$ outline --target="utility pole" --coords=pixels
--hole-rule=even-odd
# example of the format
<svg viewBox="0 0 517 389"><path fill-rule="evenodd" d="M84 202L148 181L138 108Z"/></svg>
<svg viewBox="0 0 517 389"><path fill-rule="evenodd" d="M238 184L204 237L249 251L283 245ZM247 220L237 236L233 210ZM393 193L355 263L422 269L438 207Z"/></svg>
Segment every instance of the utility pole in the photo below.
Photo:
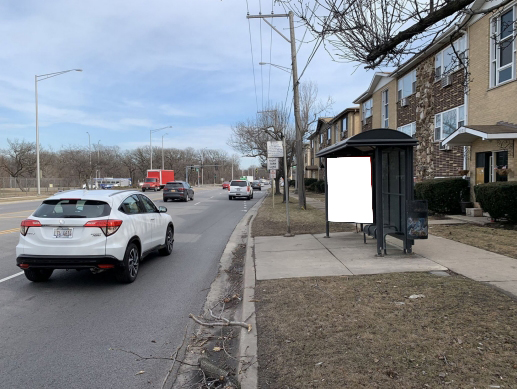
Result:
<svg viewBox="0 0 517 389"><path fill-rule="evenodd" d="M299 207L302 209L306 209L306 198L304 180L303 138L302 134L299 101L299 83L297 71L297 66L296 45L294 23L294 14L291 10L288 14L254 15L247 15L247 19L254 18L260 18L272 28L291 45L292 70L293 82L293 99L296 135L296 182L298 191L299 203ZM286 37L267 20L269 18L273 18L276 17L286 17L289 19L290 33L290 40Z"/></svg>
<svg viewBox="0 0 517 389"><path fill-rule="evenodd" d="M289 13L290 34L291 42L292 71L293 81L293 98L296 133L296 182L298 191L299 205L300 209L306 209L306 202L305 189L303 175L304 169L302 129L300 128L301 124L299 100L299 83L297 70L296 46L294 24L294 15L291 10Z"/></svg>
<svg viewBox="0 0 517 389"><path fill-rule="evenodd" d="M87 189L90 189L92 179L91 178L91 146L91 138L89 132L87 132L89 141L89 157L90 173L90 182Z"/></svg>

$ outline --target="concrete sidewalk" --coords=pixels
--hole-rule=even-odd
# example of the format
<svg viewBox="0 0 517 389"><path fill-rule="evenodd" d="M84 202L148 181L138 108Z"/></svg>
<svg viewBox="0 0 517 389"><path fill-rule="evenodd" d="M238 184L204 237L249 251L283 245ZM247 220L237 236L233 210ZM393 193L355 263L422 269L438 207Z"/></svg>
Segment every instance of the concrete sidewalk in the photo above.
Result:
<svg viewBox="0 0 517 389"><path fill-rule="evenodd" d="M474 280L491 284L512 295L517 298L517 259L511 258L450 240L430 235L429 239L416 241L413 247L414 254L404 254L399 240L388 237L387 256L377 258L375 241L367 237L367 244L363 244L363 233L343 232L341 233L332 233L330 238L325 238L323 234L298 235L294 237L255 237L254 242L256 274L258 280L298 277L377 274L399 272L442 271L449 269Z"/></svg>

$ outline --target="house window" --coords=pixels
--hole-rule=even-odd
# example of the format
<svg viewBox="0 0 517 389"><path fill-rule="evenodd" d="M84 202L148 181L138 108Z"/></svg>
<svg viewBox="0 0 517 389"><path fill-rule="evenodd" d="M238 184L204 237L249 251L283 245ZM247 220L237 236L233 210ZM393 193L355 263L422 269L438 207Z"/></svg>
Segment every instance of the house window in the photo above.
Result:
<svg viewBox="0 0 517 389"><path fill-rule="evenodd" d="M460 106L441 113L435 115L435 141L440 141L444 139L458 129L464 125L464 106Z"/></svg>
<svg viewBox="0 0 517 389"><path fill-rule="evenodd" d="M460 58L462 64L465 65L466 47L466 36L462 36L461 38L457 39L454 43L438 53L435 57L435 78L438 79L445 75L450 73L458 69L460 65ZM455 50L458 55L458 58L454 51Z"/></svg>
<svg viewBox="0 0 517 389"><path fill-rule="evenodd" d="M367 119L367 118L372 116L372 112L373 100L371 97L370 99L363 103L363 120Z"/></svg>
<svg viewBox="0 0 517 389"><path fill-rule="evenodd" d="M416 70L414 70L398 80L398 100L409 96L412 94L416 93Z"/></svg>
<svg viewBox="0 0 517 389"><path fill-rule="evenodd" d="M387 89L382 92L382 126L385 128L389 128L389 104L388 89Z"/></svg>
<svg viewBox="0 0 517 389"><path fill-rule="evenodd" d="M491 26L491 58L490 75L492 87L511 80L515 78L516 49L515 40L515 17L517 10L517 5L503 12L497 17L492 19Z"/></svg>
<svg viewBox="0 0 517 389"><path fill-rule="evenodd" d="M330 125L327 129L327 142L330 143L331 139L331 129Z"/></svg>
<svg viewBox="0 0 517 389"><path fill-rule="evenodd" d="M347 116L345 116L342 120L341 126L342 130L342 133L345 133L348 129L348 123Z"/></svg>
<svg viewBox="0 0 517 389"><path fill-rule="evenodd" d="M410 136L414 137L416 132L416 122L414 122L397 128L397 130L406 134Z"/></svg>
<svg viewBox="0 0 517 389"><path fill-rule="evenodd" d="M314 141L315 140L311 139L310 144L311 149L314 149Z"/></svg>
<svg viewBox="0 0 517 389"><path fill-rule="evenodd" d="M320 145L323 144L323 132L321 132L320 135Z"/></svg>

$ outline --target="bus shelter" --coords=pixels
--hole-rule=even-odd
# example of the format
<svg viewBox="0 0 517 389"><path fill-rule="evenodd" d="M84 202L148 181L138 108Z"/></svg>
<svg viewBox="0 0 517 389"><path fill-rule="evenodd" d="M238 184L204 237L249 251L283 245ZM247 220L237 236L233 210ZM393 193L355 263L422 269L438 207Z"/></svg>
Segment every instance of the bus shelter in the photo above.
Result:
<svg viewBox="0 0 517 389"><path fill-rule="evenodd" d="M331 184L338 177L331 177L330 186L328 180L328 160L334 158L361 157L369 157L371 162L371 180L373 223L362 226L363 233L375 237L377 246L377 255L382 256L386 253L386 235L394 236L402 240L405 253L411 253L414 239L427 238L427 203L414 200L413 148L417 145L417 140L402 132L389 129L374 129L353 136L317 152L315 157L320 157L325 168L327 238L329 234L329 209L328 194L336 187ZM339 172L339 178L346 182L346 190L354 190L354 182L347 181L346 173ZM360 222L357 220L339 220L343 222ZM345 207L354 207L354 204L344 204Z"/></svg>

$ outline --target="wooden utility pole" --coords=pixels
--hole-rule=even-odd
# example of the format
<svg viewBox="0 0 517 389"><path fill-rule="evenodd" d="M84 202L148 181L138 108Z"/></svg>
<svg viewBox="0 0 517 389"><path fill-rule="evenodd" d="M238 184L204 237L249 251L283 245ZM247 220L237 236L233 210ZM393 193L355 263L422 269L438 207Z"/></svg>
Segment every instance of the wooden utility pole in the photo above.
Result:
<svg viewBox="0 0 517 389"><path fill-rule="evenodd" d="M298 89L299 83L297 71L297 66L296 45L294 23L294 14L291 10L288 14L254 15L247 15L247 19L256 18L260 18L266 23L291 45L292 70L293 84L293 99L296 135L296 182L298 190L299 206L302 209L306 209L306 200L304 180L304 175L303 140L301 124L299 101L299 91ZM286 17L289 19L290 31L290 40L285 36L266 19L275 17Z"/></svg>
<svg viewBox="0 0 517 389"><path fill-rule="evenodd" d="M293 90L293 98L296 134L296 184L298 191L299 207L302 209L306 209L306 200L304 180L304 169L303 142L302 129L300 128L301 124L299 100L299 83L297 71L296 44L295 38L294 19L293 12L290 10L289 15L291 52L292 62Z"/></svg>

